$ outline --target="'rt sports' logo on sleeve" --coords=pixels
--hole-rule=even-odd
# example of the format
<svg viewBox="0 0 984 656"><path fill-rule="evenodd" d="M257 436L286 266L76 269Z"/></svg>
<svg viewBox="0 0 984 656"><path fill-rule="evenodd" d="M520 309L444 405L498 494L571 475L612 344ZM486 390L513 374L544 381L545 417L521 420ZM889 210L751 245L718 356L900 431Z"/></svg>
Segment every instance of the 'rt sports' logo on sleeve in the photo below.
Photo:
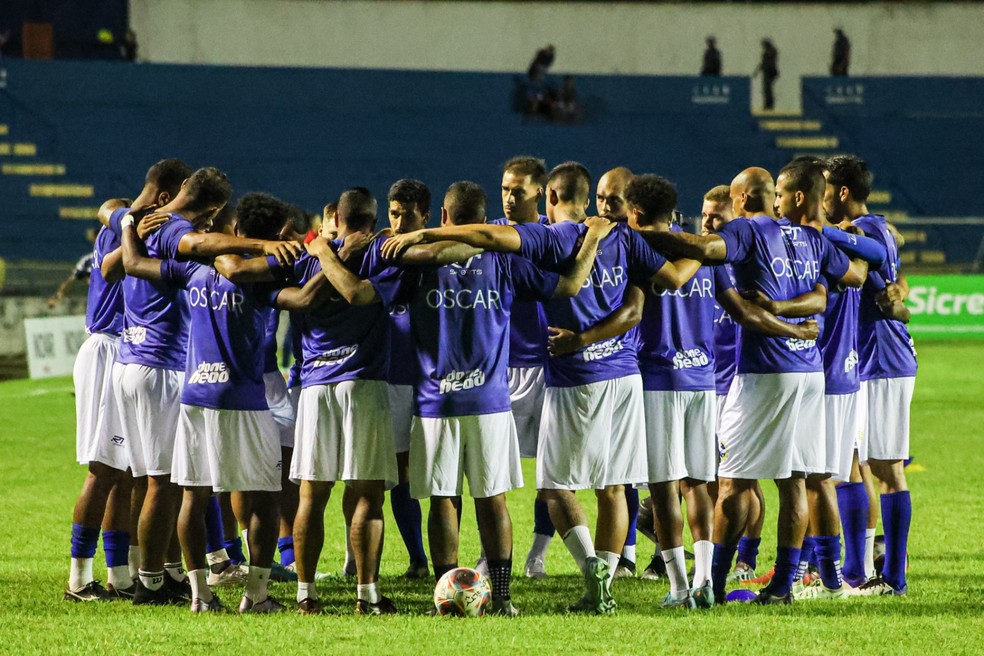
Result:
<svg viewBox="0 0 984 656"><path fill-rule="evenodd" d="M186 384L207 384L224 383L229 381L229 372L225 363L221 362L215 363L209 363L205 362L198 365L196 371L190 375Z"/></svg>
<svg viewBox="0 0 984 656"><path fill-rule="evenodd" d="M472 389L478 387L484 386L486 379L485 373L479 369L467 371L454 371L446 375L440 382L439 394L443 394Z"/></svg>

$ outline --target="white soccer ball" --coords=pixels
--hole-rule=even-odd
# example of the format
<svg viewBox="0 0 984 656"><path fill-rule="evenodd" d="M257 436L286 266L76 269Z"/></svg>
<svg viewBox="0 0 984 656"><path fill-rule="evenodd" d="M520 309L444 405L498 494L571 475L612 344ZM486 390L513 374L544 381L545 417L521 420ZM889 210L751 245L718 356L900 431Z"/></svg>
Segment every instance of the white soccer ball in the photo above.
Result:
<svg viewBox="0 0 984 656"><path fill-rule="evenodd" d="M456 568L444 574L437 583L434 593L434 602L438 615L451 615L465 617L478 617L484 614L491 601L491 586L487 579L480 573L470 568Z"/></svg>

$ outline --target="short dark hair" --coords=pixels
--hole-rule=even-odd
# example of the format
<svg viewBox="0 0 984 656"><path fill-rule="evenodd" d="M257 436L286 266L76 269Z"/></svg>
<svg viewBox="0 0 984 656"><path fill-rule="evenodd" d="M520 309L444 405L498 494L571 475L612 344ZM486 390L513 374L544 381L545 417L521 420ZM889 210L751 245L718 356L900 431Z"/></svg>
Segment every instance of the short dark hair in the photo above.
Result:
<svg viewBox="0 0 984 656"><path fill-rule="evenodd" d="M544 160L536 157L523 155L513 157L506 162L501 169L503 174L508 172L519 175L531 177L532 182L542 187L546 184L547 178L547 174L546 165Z"/></svg>
<svg viewBox="0 0 984 656"><path fill-rule="evenodd" d="M371 229L375 226L377 216L377 203L370 190L364 187L353 187L344 191L339 198L336 215L336 219L340 225L344 225L351 230L360 231Z"/></svg>
<svg viewBox="0 0 984 656"><path fill-rule="evenodd" d="M191 201L191 205L197 209L203 209L211 207L220 207L229 201L232 193L231 185L227 176L221 171L213 167L205 167L197 170L188 178L185 191Z"/></svg>
<svg viewBox="0 0 984 656"><path fill-rule="evenodd" d="M394 201L406 204L413 204L422 215L426 214L430 211L431 199L431 194L429 189L426 184L421 181L414 179L400 179L393 183L389 190L387 197L388 201Z"/></svg>
<svg viewBox="0 0 984 656"><path fill-rule="evenodd" d="M861 202L866 201L871 191L873 175L869 170L865 161L854 155L838 155L830 158L826 161L825 168L828 174L828 184L837 187L847 187L854 199Z"/></svg>
<svg viewBox="0 0 984 656"><path fill-rule="evenodd" d="M449 186L446 192L443 205L448 215L448 220L454 225L482 223L486 217L486 207L489 200L484 189L476 183L469 181L458 181Z"/></svg>
<svg viewBox="0 0 984 656"><path fill-rule="evenodd" d="M548 177L548 185L552 185L556 191L561 202L587 203L590 195L592 183L591 174L585 166L577 162L569 161L560 164L553 168Z"/></svg>
<svg viewBox="0 0 984 656"><path fill-rule="evenodd" d="M801 192L807 196L816 199L822 198L826 183L823 174L823 168L820 163L806 160L788 164L780 171L779 176L785 176L791 190Z"/></svg>
<svg viewBox="0 0 984 656"><path fill-rule="evenodd" d="M670 181L663 177L655 174L642 174L634 177L627 187L625 195L627 202L641 211L646 220L642 223L647 225L660 220L669 220L677 204L678 194L675 186Z"/></svg>
<svg viewBox="0 0 984 656"><path fill-rule="evenodd" d="M703 198L706 201L714 203L724 203L730 201L730 185L717 185L706 192Z"/></svg>
<svg viewBox="0 0 984 656"><path fill-rule="evenodd" d="M154 184L159 191L169 193L172 198L177 195L183 182L193 174L192 169L180 159L171 158L161 160L151 166L146 174L146 181Z"/></svg>
<svg viewBox="0 0 984 656"><path fill-rule="evenodd" d="M244 195L239 201L237 208L239 232L246 237L257 239L276 240L288 218L288 208L287 204L269 194L257 192L251 192Z"/></svg>

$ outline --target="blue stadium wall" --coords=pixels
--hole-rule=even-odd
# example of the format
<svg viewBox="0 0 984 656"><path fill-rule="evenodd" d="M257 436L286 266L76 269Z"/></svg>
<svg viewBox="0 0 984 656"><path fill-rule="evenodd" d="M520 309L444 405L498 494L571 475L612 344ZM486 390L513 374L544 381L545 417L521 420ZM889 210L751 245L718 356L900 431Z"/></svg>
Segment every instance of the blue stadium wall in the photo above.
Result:
<svg viewBox="0 0 984 656"><path fill-rule="evenodd" d="M136 195L149 164L163 157L181 157L194 166L214 165L228 172L237 194L263 189L315 212L347 186L365 185L383 198L390 183L401 176L421 178L436 192L433 212L436 217L442 190L456 179L471 179L483 184L492 196L489 215L498 215L499 165L515 153L543 156L551 165L571 158L585 163L596 175L615 165L661 173L677 183L684 214L698 214L702 193L751 163L776 169L797 153L857 149L878 171L888 209L916 216L956 216L982 213L966 204L967 181L982 179L984 163L979 145L984 119L972 100L984 98L984 79L934 80L934 93L966 96L965 109L941 119L939 106L924 100L910 113L898 104L920 80L897 78L864 87L864 105L806 103L804 119L817 119L805 134L791 121L753 116L749 111L748 78L724 78L711 82L691 77L577 76L586 116L583 125L561 126L526 120L512 109L516 78L508 74L335 69L291 69L78 62L6 61L6 86L0 93L0 163L0 257L63 260L77 257L82 231L92 223L83 219L107 197ZM805 80L804 92L824 96L823 81ZM920 184L920 176L929 176L933 184Z"/></svg>

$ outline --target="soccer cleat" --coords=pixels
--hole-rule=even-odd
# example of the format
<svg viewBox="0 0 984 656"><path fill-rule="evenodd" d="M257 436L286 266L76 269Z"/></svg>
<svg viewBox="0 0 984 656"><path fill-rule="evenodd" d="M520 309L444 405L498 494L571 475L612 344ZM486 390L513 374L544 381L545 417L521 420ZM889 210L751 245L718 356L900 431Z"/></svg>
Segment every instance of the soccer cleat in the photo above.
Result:
<svg viewBox="0 0 984 656"><path fill-rule="evenodd" d="M711 582L707 580L704 585L695 587L691 589L690 594L697 608L705 609L709 609L713 607L715 603L715 598Z"/></svg>
<svg viewBox="0 0 984 656"><path fill-rule="evenodd" d="M767 572L755 578L740 581L742 585L762 585L767 586L771 581L774 575L775 570L774 567Z"/></svg>
<svg viewBox="0 0 984 656"><path fill-rule="evenodd" d="M345 561L342 572L343 576L348 577L357 577L357 568L356 564L354 560L350 561Z"/></svg>
<svg viewBox="0 0 984 656"><path fill-rule="evenodd" d="M788 593L785 595L774 595L768 587L766 587L759 591L758 595L750 603L761 605L787 605L792 604L794 598L792 592Z"/></svg>
<svg viewBox="0 0 984 656"><path fill-rule="evenodd" d="M372 616L394 614L398 612L392 600L387 597L380 595L378 603L371 603L365 600L359 599L356 604L355 611L355 615Z"/></svg>
<svg viewBox="0 0 984 656"><path fill-rule="evenodd" d="M298 579L296 572L289 568L274 560L272 563L271 569L270 580L274 582L296 582Z"/></svg>
<svg viewBox="0 0 984 656"><path fill-rule="evenodd" d="M686 609L695 609L696 605L695 601L688 592L686 596L680 600L673 597L672 593L668 592L665 596L661 604L662 608L673 609L681 608Z"/></svg>
<svg viewBox="0 0 984 656"><path fill-rule="evenodd" d="M111 601L127 601L132 602L136 591L136 583L127 588L117 588L111 585L108 585L105 590L105 599Z"/></svg>
<svg viewBox="0 0 984 656"><path fill-rule="evenodd" d="M482 557L477 560L474 568L476 572L489 579L490 574L487 559Z"/></svg>
<svg viewBox="0 0 984 656"><path fill-rule="evenodd" d="M846 599L849 595L850 588L846 585L842 584L839 588L831 590L823 585L819 577L794 596L797 601L804 600Z"/></svg>
<svg viewBox="0 0 984 656"><path fill-rule="evenodd" d="M225 608L217 596L213 596L212 600L206 602L198 598L193 599L191 603L191 613L208 613L221 612L225 611Z"/></svg>
<svg viewBox="0 0 984 656"><path fill-rule="evenodd" d="M747 565L739 561L726 579L727 582L739 582L750 581L756 577L755 571Z"/></svg>
<svg viewBox="0 0 984 656"><path fill-rule="evenodd" d="M614 611L616 604L611 593L609 579L610 567L605 560L596 556L586 559L584 570L584 577L586 592L585 598L588 603L590 609L597 613L610 613Z"/></svg>
<svg viewBox="0 0 984 656"><path fill-rule="evenodd" d="M904 596L907 592L907 585L900 590L894 588L880 576L876 576L869 580L853 591L853 595L862 596L880 596L885 595Z"/></svg>
<svg viewBox="0 0 984 656"><path fill-rule="evenodd" d="M644 580L659 580L667 577L667 573L665 563L659 554L654 554L649 564L644 571L641 577Z"/></svg>
<svg viewBox="0 0 984 656"><path fill-rule="evenodd" d="M303 615L310 615L319 614L323 611L318 599L306 598L299 602L298 614Z"/></svg>
<svg viewBox="0 0 984 656"><path fill-rule="evenodd" d="M545 563L544 559L537 556L531 556L527 558L524 568L524 574L527 578L536 579L544 579L548 576L545 570Z"/></svg>
<svg viewBox="0 0 984 656"><path fill-rule="evenodd" d="M427 561L421 561L419 562L411 562L403 576L405 579L424 579L429 577L429 567Z"/></svg>
<svg viewBox="0 0 984 656"><path fill-rule="evenodd" d="M93 580L77 591L66 589L63 599L66 601L81 602L102 601L107 600L106 591L98 580Z"/></svg>
<svg viewBox="0 0 984 656"><path fill-rule="evenodd" d="M791 594L795 597L800 593L807 587L808 583L801 579L797 579L792 582L791 590Z"/></svg>
<svg viewBox="0 0 984 656"><path fill-rule="evenodd" d="M519 610L513 606L510 598L502 598L498 599L492 599L491 606L487 614L497 616L514 617L519 615Z"/></svg>
<svg viewBox="0 0 984 656"><path fill-rule="evenodd" d="M135 589L132 603L135 605L150 605L154 606L173 605L182 605L191 601L190 599L178 597L172 594L166 585L164 585L156 590L151 590L145 587L142 582L138 580L135 585Z"/></svg>
<svg viewBox="0 0 984 656"><path fill-rule="evenodd" d="M623 557L620 557L614 576L616 578L634 578L636 575L636 563Z"/></svg>
<svg viewBox="0 0 984 656"><path fill-rule="evenodd" d="M266 614L279 613L285 611L285 607L270 595L262 601L256 602L244 595L239 606L238 612L242 614L250 613L251 614Z"/></svg>
<svg viewBox="0 0 984 656"><path fill-rule="evenodd" d="M210 570L206 580L209 587L230 586L238 586L245 585L247 578L247 568L241 565L235 565L229 560L227 566L219 572L214 572Z"/></svg>
<svg viewBox="0 0 984 656"><path fill-rule="evenodd" d="M175 603L181 604L190 602L192 598L192 593L190 584L190 580L186 577L181 581L177 581L169 575L165 575L162 588L166 590L171 597L175 599Z"/></svg>

